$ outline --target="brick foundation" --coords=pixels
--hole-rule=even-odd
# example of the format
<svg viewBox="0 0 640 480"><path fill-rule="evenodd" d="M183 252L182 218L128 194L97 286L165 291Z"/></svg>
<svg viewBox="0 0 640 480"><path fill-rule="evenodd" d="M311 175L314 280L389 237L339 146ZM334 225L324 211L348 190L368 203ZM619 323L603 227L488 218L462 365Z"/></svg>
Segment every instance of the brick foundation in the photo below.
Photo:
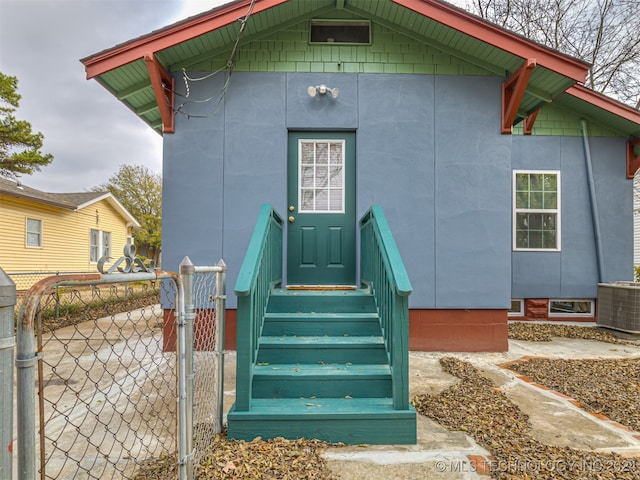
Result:
<svg viewBox="0 0 640 480"><path fill-rule="evenodd" d="M422 310L412 309L409 313L409 349L416 351L474 352L482 351L489 352L500 352L508 350L507 331L507 310ZM164 336L163 347L165 351L175 350L175 318L172 310L164 310ZM236 350L236 309L228 309L226 314L225 349L230 350ZM201 316L197 314L194 326L196 349L203 344L199 337L203 334L212 334L203 330Z"/></svg>
<svg viewBox="0 0 640 480"><path fill-rule="evenodd" d="M508 350L508 337L507 310L420 310L414 309L409 311L409 349L415 351L473 352L502 352Z"/></svg>

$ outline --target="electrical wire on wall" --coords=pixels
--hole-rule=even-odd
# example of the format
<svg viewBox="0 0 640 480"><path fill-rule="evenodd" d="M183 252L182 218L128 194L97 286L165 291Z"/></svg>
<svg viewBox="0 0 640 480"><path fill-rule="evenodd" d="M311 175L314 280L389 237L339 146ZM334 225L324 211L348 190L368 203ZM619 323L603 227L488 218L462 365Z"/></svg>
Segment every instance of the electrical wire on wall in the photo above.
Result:
<svg viewBox="0 0 640 480"><path fill-rule="evenodd" d="M238 19L241 25L236 37L234 44L228 59L225 65L217 70L201 77L192 77L188 75L185 68L182 69L182 74L185 85L185 96L173 91L174 95L182 96L186 99L189 99L184 101L174 110L174 114L180 114L184 115L188 118L207 118L209 115L193 115L183 110L185 106L192 104L207 103L217 99L215 108L213 113L216 113L229 87L235 64L236 55L248 21L253 12L256 0L252 0L246 14ZM212 96L204 99L190 100L190 90L189 82L196 82L206 80L224 71L226 72L225 81L221 91L218 96Z"/></svg>

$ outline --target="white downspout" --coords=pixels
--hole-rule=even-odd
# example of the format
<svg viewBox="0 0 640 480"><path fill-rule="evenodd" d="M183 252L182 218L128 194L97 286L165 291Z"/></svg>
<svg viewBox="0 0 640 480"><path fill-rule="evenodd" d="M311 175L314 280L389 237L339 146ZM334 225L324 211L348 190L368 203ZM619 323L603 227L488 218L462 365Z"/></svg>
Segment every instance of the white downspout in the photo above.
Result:
<svg viewBox="0 0 640 480"><path fill-rule="evenodd" d="M594 233L598 271L598 282L602 284L604 274L603 251L601 237L601 232L597 207L597 203L595 185L593 174L592 161L588 136L587 129L587 121L581 118L580 123L582 132L585 160L587 175L592 220L594 229Z"/></svg>

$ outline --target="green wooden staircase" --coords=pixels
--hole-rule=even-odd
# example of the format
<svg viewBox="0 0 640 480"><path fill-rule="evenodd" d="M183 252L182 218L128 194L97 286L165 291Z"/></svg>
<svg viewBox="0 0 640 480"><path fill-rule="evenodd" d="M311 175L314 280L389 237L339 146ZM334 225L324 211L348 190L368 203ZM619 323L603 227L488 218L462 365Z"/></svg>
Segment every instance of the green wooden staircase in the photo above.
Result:
<svg viewBox="0 0 640 480"><path fill-rule="evenodd" d="M228 438L250 440L258 436L265 438L310 438L354 444L411 444L416 442L416 415L408 400L408 369L407 334L391 326L394 321L385 318L388 303L376 295L375 281L355 290L288 290L280 287L281 243L281 219L274 210L265 205L261 214L267 221L257 220L264 232L253 246L261 245L262 254L250 260L252 265L260 265L251 272L240 270L253 280L247 283L240 276L236 288L238 303L237 371L236 402L228 415ZM406 295L400 297L405 305L392 306L400 317L406 316ZM406 319L400 318L398 323L406 325ZM248 292L242 289L243 282L247 284Z"/></svg>

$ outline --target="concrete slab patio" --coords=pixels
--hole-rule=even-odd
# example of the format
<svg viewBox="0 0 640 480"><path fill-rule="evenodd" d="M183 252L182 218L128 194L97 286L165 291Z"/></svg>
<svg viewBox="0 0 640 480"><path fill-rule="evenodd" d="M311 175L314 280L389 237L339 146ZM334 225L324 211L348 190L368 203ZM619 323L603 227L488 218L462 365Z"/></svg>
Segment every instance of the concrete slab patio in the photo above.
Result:
<svg viewBox="0 0 640 480"><path fill-rule="evenodd" d="M555 338L552 342L531 342L510 340L508 353L446 353L410 352L410 396L439 393L460 380L442 371L439 361L443 356L453 356L471 363L494 382L530 419L533 437L549 445L564 446L598 452L616 452L626 456L638 457L638 467L640 477L640 433L627 430L612 422L590 414L575 405L567 398L524 381L500 365L529 356L570 359L640 358L640 345L623 345L578 339ZM487 464L489 453L464 432L448 430L429 418L419 415L417 425L418 441L416 445L349 446L328 449L324 455L330 468L342 479L393 480L454 479L484 479L480 467ZM229 350L225 355L225 412L229 410L235 398L235 352ZM103 347L110 351L114 348L112 344ZM65 370L66 363L61 363L58 368ZM116 364L113 368L114 374L119 368ZM58 371L60 376L66 378L64 372Z"/></svg>
<svg viewBox="0 0 640 480"><path fill-rule="evenodd" d="M410 352L410 397L421 394L437 394L459 380L442 370L438 361L444 356L454 356L471 363L490 379L529 416L534 438L552 446L570 446L574 448L598 452L616 452L626 456L637 456L640 475L640 433L623 429L613 422L598 418L579 408L565 397L522 380L499 365L530 356L570 359L603 358L640 358L640 345L622 345L579 339L557 338L550 342L509 341L509 351L504 353L444 353ZM489 453L463 432L447 430L433 421L419 414L417 423L418 439L417 445L351 446L329 449L324 455L331 469L343 480L378 479L416 480L431 479L472 479L489 478L481 473L482 467L488 464ZM235 379L233 375L235 363L235 352L226 352L225 407L229 409L234 397Z"/></svg>

